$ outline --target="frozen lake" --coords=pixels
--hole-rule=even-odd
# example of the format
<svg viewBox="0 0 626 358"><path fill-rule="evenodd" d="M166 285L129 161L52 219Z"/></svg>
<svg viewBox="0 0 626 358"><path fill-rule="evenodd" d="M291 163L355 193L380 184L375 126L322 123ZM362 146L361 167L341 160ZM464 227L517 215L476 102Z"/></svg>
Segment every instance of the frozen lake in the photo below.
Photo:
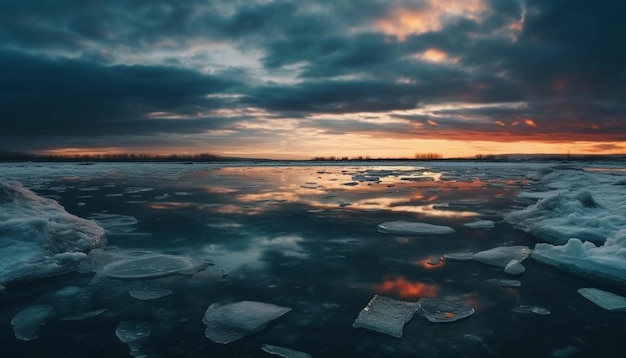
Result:
<svg viewBox="0 0 626 358"><path fill-rule="evenodd" d="M72 215L95 222L106 231L106 248L97 240L92 254L58 252L61 245L34 247L11 235L39 235L41 224L15 220L21 212L0 192L4 224L0 228L0 286L0 339L3 357L140 357L271 357L270 353L286 356L358 357L619 357L625 350L626 313L623 309L607 310L595 304L576 291L591 287L626 297L626 211L626 166L617 162L585 163L362 162L338 163L269 163L253 164L98 163L90 166L71 163L0 164L0 180L9 189L55 200L70 214L56 215L64 219ZM540 242L529 258L519 257L521 273L505 254L502 265L483 263L481 251L499 248L528 254ZM30 280L35 264L42 268L37 280ZM88 233L97 233L98 228L84 224ZM431 322L432 312L439 315L441 322ZM461 306L440 306L442 302L453 302ZM58 275L60 265L70 273ZM63 240L63 228L54 240Z"/></svg>

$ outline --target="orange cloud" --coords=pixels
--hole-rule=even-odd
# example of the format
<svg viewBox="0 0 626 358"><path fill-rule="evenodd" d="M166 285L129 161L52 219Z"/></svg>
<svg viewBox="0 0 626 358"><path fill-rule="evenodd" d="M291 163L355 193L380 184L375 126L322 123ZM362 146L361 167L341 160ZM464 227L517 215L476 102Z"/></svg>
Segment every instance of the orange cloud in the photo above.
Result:
<svg viewBox="0 0 626 358"><path fill-rule="evenodd" d="M524 121L525 124L531 127L537 127L537 124L534 122L535 121L529 118L525 118Z"/></svg>
<svg viewBox="0 0 626 358"><path fill-rule="evenodd" d="M400 40L404 40L410 35L414 34L418 35L423 33L441 30L444 26L444 22L454 17L462 17L480 21L480 17L488 8L487 4L481 0L427 0L425 4L418 9L412 8L398 8L393 11L384 18L380 19L374 23L374 27L388 35L396 36Z"/></svg>

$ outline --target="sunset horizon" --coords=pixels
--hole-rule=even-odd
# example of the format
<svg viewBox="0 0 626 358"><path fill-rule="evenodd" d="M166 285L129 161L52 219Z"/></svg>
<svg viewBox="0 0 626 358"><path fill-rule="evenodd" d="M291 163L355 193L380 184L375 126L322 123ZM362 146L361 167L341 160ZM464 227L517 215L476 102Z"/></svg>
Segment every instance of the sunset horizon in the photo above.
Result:
<svg viewBox="0 0 626 358"><path fill-rule="evenodd" d="M302 160L320 157L412 158L418 153L438 153L444 158L518 154L607 155L626 154L626 73L623 67L626 56L621 17L626 11L618 2L453 0L334 2L303 3L290 1L208 2L198 0L175 5L163 0L148 3L100 2L3 2L0 6L0 83L0 151L61 155L140 153L155 155L190 155L206 153L227 157Z"/></svg>

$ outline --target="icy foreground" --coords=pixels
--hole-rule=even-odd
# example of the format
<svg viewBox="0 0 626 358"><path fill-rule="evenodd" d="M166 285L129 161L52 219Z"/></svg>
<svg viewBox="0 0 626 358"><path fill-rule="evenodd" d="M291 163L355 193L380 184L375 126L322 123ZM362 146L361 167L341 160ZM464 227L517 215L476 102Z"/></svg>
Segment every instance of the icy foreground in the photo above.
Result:
<svg viewBox="0 0 626 358"><path fill-rule="evenodd" d="M65 211L63 207L53 200L41 197L16 182L0 181L0 287L12 281L31 280L56 275L76 270L78 262L86 258L86 253L96 248L104 248L106 244L105 231L94 222L80 218Z"/></svg>
<svg viewBox="0 0 626 358"><path fill-rule="evenodd" d="M506 221L533 235L550 243L538 243L533 251L531 257L546 264L553 265L578 274L598 277L626 283L626 230L622 229L626 226L626 192L623 188L624 178L622 172L600 171L589 172L577 169L557 168L541 172L537 185L546 189L544 193L521 193L519 197L540 198L537 202L522 210L514 211L505 216Z"/></svg>

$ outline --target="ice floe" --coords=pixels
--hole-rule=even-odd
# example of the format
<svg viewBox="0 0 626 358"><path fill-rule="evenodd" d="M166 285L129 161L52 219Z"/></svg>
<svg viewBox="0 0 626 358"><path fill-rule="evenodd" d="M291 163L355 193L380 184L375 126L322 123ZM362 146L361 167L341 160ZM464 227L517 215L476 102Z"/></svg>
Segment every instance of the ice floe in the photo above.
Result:
<svg viewBox="0 0 626 358"><path fill-rule="evenodd" d="M285 358L311 358L311 355L306 353L291 349L283 347L266 344L262 345L262 350L270 354L279 356Z"/></svg>
<svg viewBox="0 0 626 358"><path fill-rule="evenodd" d="M401 235L441 235L450 234L456 232L453 228L446 226L436 225L420 222L396 221L391 221L389 222L385 222L378 225L378 231L382 233Z"/></svg>
<svg viewBox="0 0 626 358"><path fill-rule="evenodd" d="M419 307L419 313L431 322L438 323L453 322L471 316L475 311L467 302L460 300L452 300L436 297L423 297L418 301Z"/></svg>
<svg viewBox="0 0 626 358"><path fill-rule="evenodd" d="M576 291L586 298L600 307L606 310L615 311L619 310L620 311L626 310L626 297L623 297L610 292L605 291L594 288L582 288Z"/></svg>
<svg viewBox="0 0 626 358"><path fill-rule="evenodd" d="M88 255L93 268L99 278L134 279L148 279L162 277L177 274L190 275L203 270L212 263L208 261L198 261L189 257L163 254L149 251L142 251L111 253L101 250L94 250Z"/></svg>
<svg viewBox="0 0 626 358"><path fill-rule="evenodd" d="M142 352L142 344L150 337L150 327L147 322L121 321L116 328L115 333L121 342L126 343L129 347L131 356L138 358L143 357L147 357L147 355Z"/></svg>
<svg viewBox="0 0 626 358"><path fill-rule="evenodd" d="M232 342L252 334L265 328L267 324L289 312L291 308L279 306L268 303L252 301L242 301L228 304L215 303L210 305L207 309L204 315L203 321L206 325L205 336L215 342L225 344Z"/></svg>
<svg viewBox="0 0 626 358"><path fill-rule="evenodd" d="M513 260L520 262L527 258L531 251L527 246L517 245L515 246L508 246L500 247L478 252L473 255L473 259L479 262L504 268Z"/></svg>
<svg viewBox="0 0 626 358"><path fill-rule="evenodd" d="M40 326L46 323L47 319L54 316L55 312L53 307L48 305L36 305L27 308L21 311L12 318L11 323L13 326L15 337L21 340L30 341L38 338L38 333Z"/></svg>
<svg viewBox="0 0 626 358"><path fill-rule="evenodd" d="M362 309L353 324L354 328L364 328L399 338L402 337L404 325L412 319L414 315L419 309L419 304L415 302L406 302L383 296L375 295L369 302L366 307Z"/></svg>
<svg viewBox="0 0 626 358"><path fill-rule="evenodd" d="M468 228L475 229L490 229L495 227L495 225L494 221L490 220L477 220L475 221L474 221L463 224L463 226Z"/></svg>
<svg viewBox="0 0 626 358"><path fill-rule="evenodd" d="M36 279L64 273L76 270L77 263L86 258L85 253L96 248L104 248L106 244L105 230L92 221L83 219L69 213L54 200L42 197L25 188L18 182L0 181L0 258L0 285L15 281Z"/></svg>
<svg viewBox="0 0 626 358"><path fill-rule="evenodd" d="M521 313L532 313L540 315L547 315L552 314L550 310L544 307L539 306L521 305L513 309L514 312Z"/></svg>
<svg viewBox="0 0 626 358"><path fill-rule="evenodd" d="M453 253L448 253L443 255L443 258L447 260L466 261L472 260L474 257L474 253L472 252L457 252Z"/></svg>
<svg viewBox="0 0 626 358"><path fill-rule="evenodd" d="M521 286L521 282L519 280L507 279L487 279L486 281L503 287L512 288L516 288Z"/></svg>
<svg viewBox="0 0 626 358"><path fill-rule="evenodd" d="M525 272L525 268L521 263L520 261L516 259L511 259L508 264L505 266L504 271L509 274L516 275L520 274Z"/></svg>

